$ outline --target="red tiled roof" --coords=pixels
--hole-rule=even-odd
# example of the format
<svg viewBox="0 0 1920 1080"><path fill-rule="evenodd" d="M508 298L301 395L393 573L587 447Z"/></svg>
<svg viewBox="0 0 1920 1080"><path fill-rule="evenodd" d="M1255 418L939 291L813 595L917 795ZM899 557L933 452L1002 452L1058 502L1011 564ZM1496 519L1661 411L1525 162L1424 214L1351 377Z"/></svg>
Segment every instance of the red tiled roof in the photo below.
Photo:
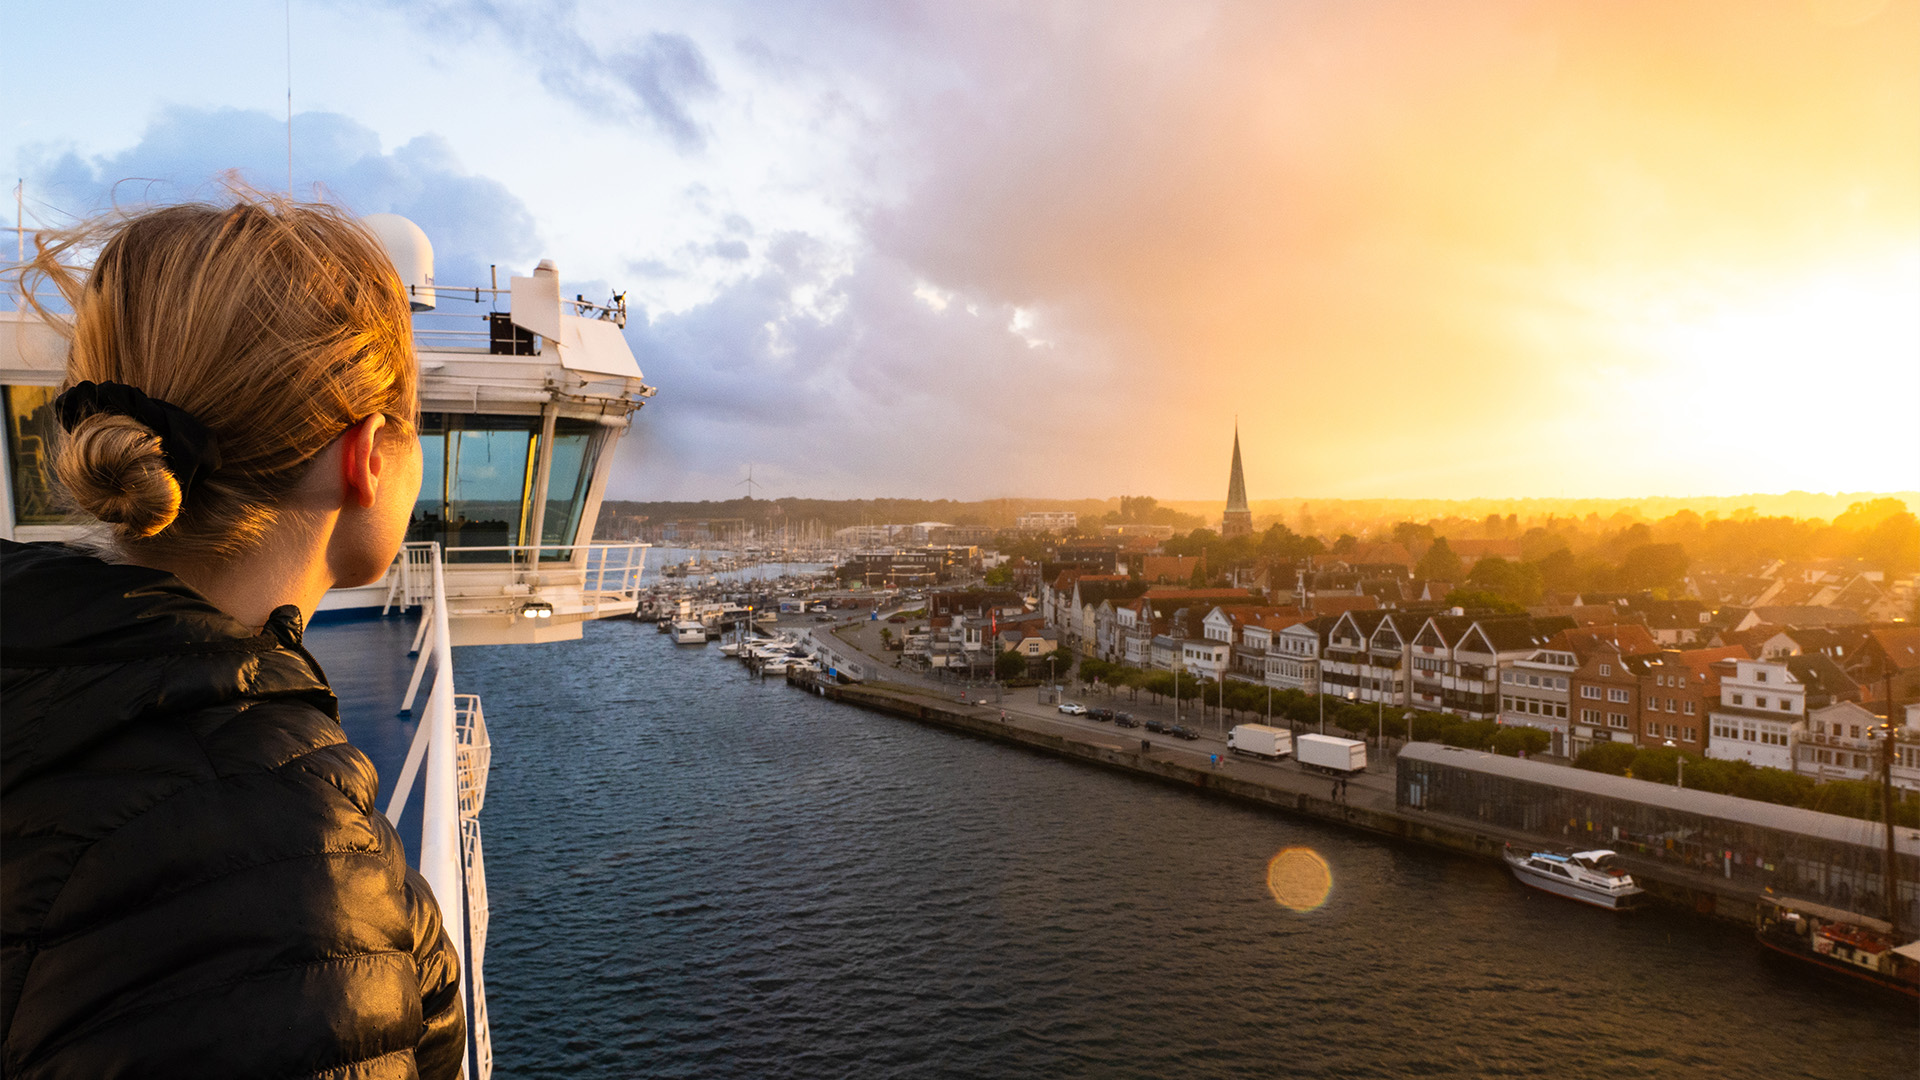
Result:
<svg viewBox="0 0 1920 1080"><path fill-rule="evenodd" d="M1660 647L1645 626L1637 624L1615 624L1617 625L1584 627L1563 631L1553 639L1552 647L1563 648L1582 656L1598 651L1616 651L1623 656L1629 656L1660 652Z"/></svg>
<svg viewBox="0 0 1920 1080"><path fill-rule="evenodd" d="M1877 628L1870 631L1870 635L1879 645L1893 666L1902 670L1920 665L1920 626Z"/></svg>
<svg viewBox="0 0 1920 1080"><path fill-rule="evenodd" d="M1348 611L1377 609L1379 605L1378 598L1369 595L1335 594L1320 594L1313 597L1310 602L1316 615L1336 615Z"/></svg>

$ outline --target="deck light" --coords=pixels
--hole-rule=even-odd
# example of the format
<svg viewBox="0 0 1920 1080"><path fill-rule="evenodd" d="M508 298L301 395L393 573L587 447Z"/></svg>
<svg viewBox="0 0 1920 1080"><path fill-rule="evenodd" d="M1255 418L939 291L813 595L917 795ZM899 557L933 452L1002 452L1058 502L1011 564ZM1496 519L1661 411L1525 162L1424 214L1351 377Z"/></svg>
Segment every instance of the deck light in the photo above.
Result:
<svg viewBox="0 0 1920 1080"><path fill-rule="evenodd" d="M551 604L543 601L531 601L524 605L520 612L523 617L529 619L544 619L551 618L553 614L553 608Z"/></svg>

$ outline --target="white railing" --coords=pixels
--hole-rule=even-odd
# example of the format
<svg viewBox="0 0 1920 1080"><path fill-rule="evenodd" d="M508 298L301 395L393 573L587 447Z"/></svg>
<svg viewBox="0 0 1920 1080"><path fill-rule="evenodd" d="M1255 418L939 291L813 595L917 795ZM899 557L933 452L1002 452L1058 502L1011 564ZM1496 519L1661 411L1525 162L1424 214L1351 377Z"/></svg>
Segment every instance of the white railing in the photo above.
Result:
<svg viewBox="0 0 1920 1080"><path fill-rule="evenodd" d="M422 635L429 645L414 673L415 689L430 656L435 670L426 706L385 813L396 829L424 761L425 773L419 867L440 906L444 925L459 962L468 1009L470 1045L465 1075L490 1080L492 1065L490 1030L481 973L489 915L478 820L490 761L490 745L478 696L454 693L444 568L438 544L424 544L431 594L424 598Z"/></svg>

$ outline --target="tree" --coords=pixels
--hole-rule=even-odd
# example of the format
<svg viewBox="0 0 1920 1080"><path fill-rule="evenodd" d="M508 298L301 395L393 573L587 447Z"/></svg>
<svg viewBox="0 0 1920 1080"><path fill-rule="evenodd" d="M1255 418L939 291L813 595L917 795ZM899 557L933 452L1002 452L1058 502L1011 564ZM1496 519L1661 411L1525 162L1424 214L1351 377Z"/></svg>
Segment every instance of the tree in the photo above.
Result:
<svg viewBox="0 0 1920 1080"><path fill-rule="evenodd" d="M1438 537L1420 559L1415 568L1416 576L1423 579L1450 582L1460 581L1463 574L1463 563L1452 550L1445 537Z"/></svg>
<svg viewBox="0 0 1920 1080"><path fill-rule="evenodd" d="M1337 555L1351 554L1359 547L1359 540L1350 533L1342 533L1336 540L1332 547L1331 552Z"/></svg>
<svg viewBox="0 0 1920 1080"><path fill-rule="evenodd" d="M1540 569L1532 564L1509 562L1502 557L1492 556L1479 560L1468 575L1467 583L1521 608L1538 602L1544 590Z"/></svg>
<svg viewBox="0 0 1920 1080"><path fill-rule="evenodd" d="M1406 548L1417 557L1435 541L1435 532L1431 525L1406 521L1402 521L1393 526L1392 539Z"/></svg>
<svg viewBox="0 0 1920 1080"><path fill-rule="evenodd" d="M1607 742L1597 744L1580 753L1574 761L1574 767L1623 777L1629 772L1639 751L1634 745L1618 742Z"/></svg>
<svg viewBox="0 0 1920 1080"><path fill-rule="evenodd" d="M1549 734L1542 729L1516 725L1501 727L1494 737L1492 749L1497 753L1509 757L1517 756L1523 751L1531 757L1547 750L1551 742Z"/></svg>
<svg viewBox="0 0 1920 1080"><path fill-rule="evenodd" d="M1624 587L1631 590L1674 589L1682 586L1689 561L1687 554L1680 544L1646 544L1633 548L1626 553L1620 565L1619 580Z"/></svg>
<svg viewBox="0 0 1920 1080"><path fill-rule="evenodd" d="M999 588L1012 586L1014 580L1012 567L1010 563L1004 563L986 572L984 580L987 586Z"/></svg>
<svg viewBox="0 0 1920 1080"><path fill-rule="evenodd" d="M994 672L996 679L1007 680L1020 678L1028 674L1028 658L1016 651L1008 650L999 653L994 660Z"/></svg>

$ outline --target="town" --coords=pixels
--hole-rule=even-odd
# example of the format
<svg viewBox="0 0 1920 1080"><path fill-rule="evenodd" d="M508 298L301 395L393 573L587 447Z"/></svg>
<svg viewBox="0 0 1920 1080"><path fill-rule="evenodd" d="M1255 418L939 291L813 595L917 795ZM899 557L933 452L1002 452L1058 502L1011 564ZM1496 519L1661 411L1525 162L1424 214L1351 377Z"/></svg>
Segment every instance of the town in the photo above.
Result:
<svg viewBox="0 0 1920 1080"><path fill-rule="evenodd" d="M1328 543L1276 524L1256 533L1236 436L1224 509L1216 526L1178 535L1173 524L1081 522L1074 511L1028 511L1009 530L933 522L850 526L814 537L849 595L890 591L919 597L883 635L903 666L981 683L1093 688L1382 738L1388 735L1578 764L1583 768L1861 817L1877 817L1890 702L1897 702L1891 770L1902 823L1920 824L1920 597L1907 547L1919 533L1903 503L1855 510L1887 553L1879 558L1768 558L1732 571L1716 563L1690 567L1680 544L1653 543L1647 525L1630 526L1611 589L1549 589L1578 567L1566 548L1540 548L1510 520L1488 520L1477 537L1437 536L1431 526L1399 522L1370 540L1343 535ZM666 542L709 542L702 522Z"/></svg>

